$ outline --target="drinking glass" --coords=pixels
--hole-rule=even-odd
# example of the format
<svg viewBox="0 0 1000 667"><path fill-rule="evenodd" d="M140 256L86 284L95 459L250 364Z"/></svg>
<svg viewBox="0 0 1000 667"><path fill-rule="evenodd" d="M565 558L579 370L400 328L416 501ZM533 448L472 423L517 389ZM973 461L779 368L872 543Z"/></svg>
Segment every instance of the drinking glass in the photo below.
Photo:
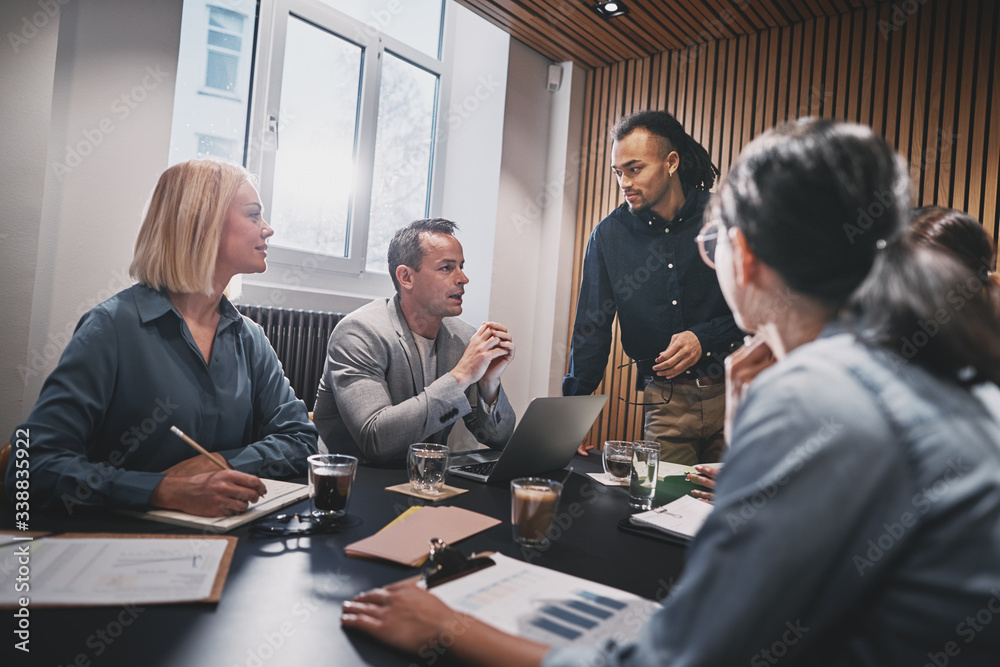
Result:
<svg viewBox="0 0 1000 667"><path fill-rule="evenodd" d="M548 534L550 530L553 517L563 486L560 482L542 478L527 477L511 480L511 511L514 542L524 546L545 548L549 543Z"/></svg>
<svg viewBox="0 0 1000 667"><path fill-rule="evenodd" d="M314 516L323 518L344 516L346 514L358 462L356 457L339 454L319 454L309 456L307 460L309 464L309 478Z"/></svg>
<svg viewBox="0 0 1000 667"><path fill-rule="evenodd" d="M657 441L635 441L632 446L632 455L629 506L636 509L645 510L651 509L656 490L660 445Z"/></svg>
<svg viewBox="0 0 1000 667"><path fill-rule="evenodd" d="M603 449L603 459L604 469L607 474L620 481L624 481L628 479L631 471L632 453L632 442L622 441L605 441Z"/></svg>
<svg viewBox="0 0 1000 667"><path fill-rule="evenodd" d="M409 480L413 490L431 494L438 494L442 492L450 455L448 447L444 445L429 443L416 443L409 446L407 463Z"/></svg>

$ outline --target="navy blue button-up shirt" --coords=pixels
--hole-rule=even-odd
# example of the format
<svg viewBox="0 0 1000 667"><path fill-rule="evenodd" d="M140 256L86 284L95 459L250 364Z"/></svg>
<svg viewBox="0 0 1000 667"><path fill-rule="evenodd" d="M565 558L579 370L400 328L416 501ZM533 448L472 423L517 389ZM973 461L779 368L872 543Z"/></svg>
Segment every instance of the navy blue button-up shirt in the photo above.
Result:
<svg viewBox="0 0 1000 667"><path fill-rule="evenodd" d="M614 316L619 317L623 350L634 360L641 361L640 372L651 377L653 361L668 345L673 335L685 331L695 333L702 347L702 358L681 377L722 377L722 359L742 343L743 334L738 328L720 290L715 272L701 259L695 238L703 225L703 211L712 193L688 189L685 203L672 221L666 221L651 213L633 214L624 203L598 224L591 235L586 252L570 355L569 372L563 383L563 395L591 394L602 380L610 350Z"/></svg>
<svg viewBox="0 0 1000 667"><path fill-rule="evenodd" d="M210 363L206 363L189 329L167 295L139 284L123 291L84 315L26 422L15 431L15 439L29 441L31 506L108 506L140 508L146 506L165 469L197 453L169 431L174 424L209 450L220 452L236 470L267 477L284 477L305 474L307 456L317 452L317 431L309 419L305 404L296 398L261 327L243 318L224 296ZM8 487L13 494L14 466L8 466Z"/></svg>

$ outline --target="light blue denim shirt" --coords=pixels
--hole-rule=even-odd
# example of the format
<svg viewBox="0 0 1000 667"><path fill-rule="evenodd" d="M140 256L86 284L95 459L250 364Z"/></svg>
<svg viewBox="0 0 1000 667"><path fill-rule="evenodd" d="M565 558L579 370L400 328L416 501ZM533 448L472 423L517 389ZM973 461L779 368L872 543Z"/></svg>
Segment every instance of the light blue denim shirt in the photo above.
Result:
<svg viewBox="0 0 1000 667"><path fill-rule="evenodd" d="M970 390L933 376L896 353L869 349L832 324L819 340L799 348L755 380L736 416L731 450L719 478L714 511L689 547L685 572L664 606L644 627L636 641L615 646L553 649L543 665L668 665L672 667L740 665L876 666L971 665L996 667L1000 662L1000 432L995 385Z"/></svg>
<svg viewBox="0 0 1000 667"><path fill-rule="evenodd" d="M235 469L266 477L287 477L306 473L306 457L316 452L317 434L303 402L296 398L261 327L243 317L224 296L210 362L205 361L188 328L166 294L138 284L115 295L84 315L55 369L47 379L33 411L11 438L29 442L30 497L32 508L85 506L144 507L167 468L197 453L169 430L175 425L210 451L220 452ZM16 466L8 466L8 488L13 498Z"/></svg>

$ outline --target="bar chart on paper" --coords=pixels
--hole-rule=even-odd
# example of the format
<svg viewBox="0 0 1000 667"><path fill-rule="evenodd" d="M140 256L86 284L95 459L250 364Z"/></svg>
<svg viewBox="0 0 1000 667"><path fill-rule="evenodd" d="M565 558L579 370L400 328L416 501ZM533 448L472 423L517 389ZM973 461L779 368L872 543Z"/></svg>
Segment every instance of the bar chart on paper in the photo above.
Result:
<svg viewBox="0 0 1000 667"><path fill-rule="evenodd" d="M453 607L510 633L555 646L574 643L589 644L611 639L620 642L634 638L644 623L660 607L657 603L617 589L497 554L492 557L496 565L434 588L432 592Z"/></svg>

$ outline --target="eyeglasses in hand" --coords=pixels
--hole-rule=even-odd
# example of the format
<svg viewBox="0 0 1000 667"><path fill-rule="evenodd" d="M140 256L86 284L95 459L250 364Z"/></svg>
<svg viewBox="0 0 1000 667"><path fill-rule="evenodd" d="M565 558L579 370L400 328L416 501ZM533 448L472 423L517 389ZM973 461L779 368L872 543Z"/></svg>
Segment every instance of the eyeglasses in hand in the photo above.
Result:
<svg viewBox="0 0 1000 667"><path fill-rule="evenodd" d="M639 402L631 401L624 397L619 396L619 400L623 401L629 405L640 406L651 406L669 404L673 394L674 384L672 379L666 379L669 389L667 389L662 382L659 387L660 400L655 400L649 401L645 400L649 391L649 388L652 383L652 378L647 378L645 387L643 391L644 402ZM651 363L656 359L648 358L650 359L632 360L617 367L620 370L635 364L638 371L640 364L648 362Z"/></svg>

